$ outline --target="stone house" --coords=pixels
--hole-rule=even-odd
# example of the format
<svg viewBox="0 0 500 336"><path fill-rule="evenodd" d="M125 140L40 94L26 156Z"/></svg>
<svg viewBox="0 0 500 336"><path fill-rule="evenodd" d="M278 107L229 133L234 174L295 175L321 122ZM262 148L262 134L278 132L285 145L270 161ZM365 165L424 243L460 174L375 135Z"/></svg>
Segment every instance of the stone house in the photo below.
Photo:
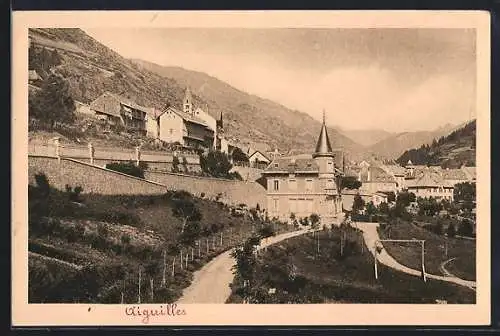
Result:
<svg viewBox="0 0 500 336"><path fill-rule="evenodd" d="M148 108L138 105L130 99L121 96L110 92L106 92L90 103L90 108L94 113L98 119L106 120L109 123L113 125L122 125L128 130L146 134L146 116L149 111Z"/></svg>
<svg viewBox="0 0 500 336"><path fill-rule="evenodd" d="M335 166L335 155L332 150L324 119L315 151L310 158L278 158L272 161L263 173L267 183L267 191L266 195L267 203L266 207L269 218L275 217L283 221L289 221L292 213L298 218L308 217L313 213L320 216L320 225L340 224L342 216L342 208L341 195L338 189L338 178L344 173Z"/></svg>

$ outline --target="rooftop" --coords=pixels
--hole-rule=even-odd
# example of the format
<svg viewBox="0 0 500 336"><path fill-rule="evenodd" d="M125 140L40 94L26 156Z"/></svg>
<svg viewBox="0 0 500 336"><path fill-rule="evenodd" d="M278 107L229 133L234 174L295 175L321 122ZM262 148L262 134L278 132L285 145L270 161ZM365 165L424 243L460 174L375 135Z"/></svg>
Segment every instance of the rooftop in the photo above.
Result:
<svg viewBox="0 0 500 336"><path fill-rule="evenodd" d="M271 172L280 173L284 173L307 172L314 173L319 171L319 167L314 159L300 159L282 158L278 158L273 160L269 166L265 169L264 173L273 173Z"/></svg>

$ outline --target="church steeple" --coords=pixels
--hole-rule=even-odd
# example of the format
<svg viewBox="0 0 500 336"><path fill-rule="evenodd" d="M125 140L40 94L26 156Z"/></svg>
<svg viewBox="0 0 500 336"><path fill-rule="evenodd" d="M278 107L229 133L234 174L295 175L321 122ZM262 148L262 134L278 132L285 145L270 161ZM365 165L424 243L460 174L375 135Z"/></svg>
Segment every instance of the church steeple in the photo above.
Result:
<svg viewBox="0 0 500 336"><path fill-rule="evenodd" d="M188 86L185 93L185 96L183 102L183 111L191 116L193 113L192 96L190 90Z"/></svg>
<svg viewBox="0 0 500 336"><path fill-rule="evenodd" d="M325 116L325 112L323 109L323 121L322 126L319 137L317 143L315 151L313 154L313 158L320 157L330 157L334 156L330 142L326 126Z"/></svg>

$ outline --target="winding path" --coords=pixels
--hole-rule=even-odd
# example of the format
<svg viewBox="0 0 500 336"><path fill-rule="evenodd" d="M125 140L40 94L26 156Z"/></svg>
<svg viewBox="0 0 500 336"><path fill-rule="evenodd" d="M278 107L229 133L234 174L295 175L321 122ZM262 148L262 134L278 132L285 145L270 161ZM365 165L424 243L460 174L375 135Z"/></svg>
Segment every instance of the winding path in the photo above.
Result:
<svg viewBox="0 0 500 336"><path fill-rule="evenodd" d="M384 248L378 255L378 261L387 266L405 273L417 276L421 276L421 271L410 268L401 264L394 259ZM363 231L363 235L366 246L370 247L375 245L375 242L380 239L377 229L379 223L364 223L358 222L356 224L359 229ZM444 281L467 287L475 291L476 287L476 282L462 279L454 276L443 276L426 273L427 278ZM370 252L374 255L374 249L370 248Z"/></svg>
<svg viewBox="0 0 500 336"><path fill-rule="evenodd" d="M231 269L235 262L231 255L232 249L217 256L199 270L194 273L194 277L190 286L184 289L182 297L176 302L185 304L200 303L217 303L224 304L231 294L231 290L229 286L232 282L234 276ZM305 229L281 234L276 236L262 239L258 250L268 246L289 238L312 232L310 229Z"/></svg>

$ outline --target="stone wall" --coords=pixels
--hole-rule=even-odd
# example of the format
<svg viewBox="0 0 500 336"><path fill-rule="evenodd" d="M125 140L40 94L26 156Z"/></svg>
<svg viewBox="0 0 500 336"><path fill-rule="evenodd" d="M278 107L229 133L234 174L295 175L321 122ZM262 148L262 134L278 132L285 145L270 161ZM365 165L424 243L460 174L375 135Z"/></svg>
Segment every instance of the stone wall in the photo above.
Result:
<svg viewBox="0 0 500 336"><path fill-rule="evenodd" d="M83 188L83 193L109 194L141 194L145 195L154 194L161 194L166 192L169 188L154 182L148 181L110 170L72 159L64 158L59 162L57 158L30 155L28 159L28 164L29 184L35 185L34 175L40 173L44 173L47 177L51 186L64 191L66 183L73 187L78 185Z"/></svg>
<svg viewBox="0 0 500 336"><path fill-rule="evenodd" d="M222 202L235 205L242 203L254 208L258 202L261 208L265 207L265 201L266 189L259 184L249 181L237 181L211 178L152 171L145 171L145 180L134 177L76 160L67 158L58 159L53 157L29 155L28 162L29 184L35 184L34 176L38 173L44 173L53 187L64 190L66 183L72 186L81 185L84 193L113 194L159 194L164 193L168 190L186 190L198 196L204 193L206 197L214 199L219 195Z"/></svg>
<svg viewBox="0 0 500 336"><path fill-rule="evenodd" d="M146 179L157 182L168 187L169 189L180 190L186 190L198 196L204 193L206 197L215 198L219 195L222 202L235 205L242 203L254 208L258 203L261 208L265 207L266 193L265 187L253 181L238 181L194 176L179 174L150 171L146 171L145 174Z"/></svg>

